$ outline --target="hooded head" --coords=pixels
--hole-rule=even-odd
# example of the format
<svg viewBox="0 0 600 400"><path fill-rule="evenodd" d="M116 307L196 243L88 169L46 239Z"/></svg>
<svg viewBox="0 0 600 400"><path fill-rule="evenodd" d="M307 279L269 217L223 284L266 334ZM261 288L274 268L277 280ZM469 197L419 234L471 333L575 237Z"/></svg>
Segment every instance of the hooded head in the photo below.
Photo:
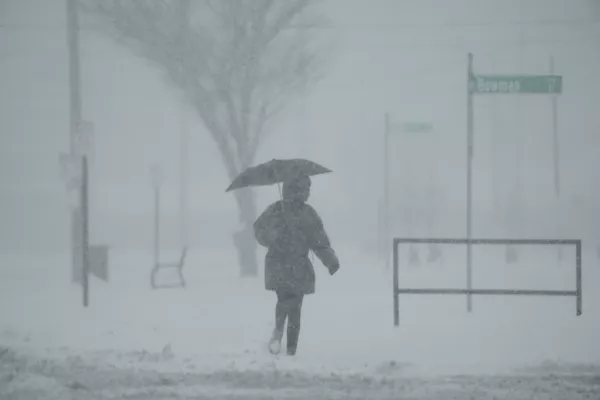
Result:
<svg viewBox="0 0 600 400"><path fill-rule="evenodd" d="M303 202L307 201L310 195L311 181L310 177L307 175L302 175L295 178L284 182L283 184L282 193L283 199L290 200L298 200Z"/></svg>

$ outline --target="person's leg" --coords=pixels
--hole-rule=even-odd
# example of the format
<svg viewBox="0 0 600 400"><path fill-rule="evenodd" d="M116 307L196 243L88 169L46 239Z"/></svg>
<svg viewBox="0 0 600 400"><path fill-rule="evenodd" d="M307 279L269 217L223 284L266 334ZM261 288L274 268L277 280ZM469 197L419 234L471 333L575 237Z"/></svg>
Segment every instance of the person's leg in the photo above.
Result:
<svg viewBox="0 0 600 400"><path fill-rule="evenodd" d="M289 308L288 304L290 296L290 294L279 291L276 292L277 296L277 301L275 309L275 329L282 332L284 328L286 320L288 316Z"/></svg>
<svg viewBox="0 0 600 400"><path fill-rule="evenodd" d="M274 354L278 354L281 349L281 342L285 325L286 320L288 316L289 303L289 299L290 295L284 292L277 291L277 301L275 309L275 327L271 338L269 344L269 351Z"/></svg>
<svg viewBox="0 0 600 400"><path fill-rule="evenodd" d="M287 335L287 355L295 355L296 353L300 330L301 320L301 312L303 301L303 295L299 294L291 298L289 302L288 318Z"/></svg>

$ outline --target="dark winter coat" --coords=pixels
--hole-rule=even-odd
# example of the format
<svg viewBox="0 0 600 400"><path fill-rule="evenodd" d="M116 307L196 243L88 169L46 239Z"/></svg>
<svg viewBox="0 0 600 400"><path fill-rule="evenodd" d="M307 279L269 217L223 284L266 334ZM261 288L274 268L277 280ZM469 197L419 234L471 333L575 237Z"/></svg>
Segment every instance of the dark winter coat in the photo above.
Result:
<svg viewBox="0 0 600 400"><path fill-rule="evenodd" d="M302 201L284 199L270 205L255 222L254 227L255 237L260 244L268 249L265 261L265 289L276 291L286 291L299 294L311 294L315 292L315 272L308 255L311 249L332 274L339 268L339 262L326 233L321 219L314 208Z"/></svg>

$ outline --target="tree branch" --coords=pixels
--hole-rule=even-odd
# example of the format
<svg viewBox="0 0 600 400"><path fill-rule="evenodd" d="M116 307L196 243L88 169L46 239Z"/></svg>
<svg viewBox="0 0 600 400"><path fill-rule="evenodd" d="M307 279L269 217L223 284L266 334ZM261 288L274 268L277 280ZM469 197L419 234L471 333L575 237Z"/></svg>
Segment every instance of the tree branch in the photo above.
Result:
<svg viewBox="0 0 600 400"><path fill-rule="evenodd" d="M308 38L304 29L289 29L313 2L312 0L97 0L80 0L88 9L107 19L120 40L142 57L152 61L164 72L171 82L182 90L195 109L217 145L228 174L232 178L252 163L258 148L268 131L269 122L310 79L318 65L316 54L308 47Z"/></svg>
<svg viewBox="0 0 600 400"><path fill-rule="evenodd" d="M271 42L283 29L310 4L310 0L295 0L292 2L288 1L279 4L285 4L287 5L276 19L272 26L268 28L265 37L265 45Z"/></svg>

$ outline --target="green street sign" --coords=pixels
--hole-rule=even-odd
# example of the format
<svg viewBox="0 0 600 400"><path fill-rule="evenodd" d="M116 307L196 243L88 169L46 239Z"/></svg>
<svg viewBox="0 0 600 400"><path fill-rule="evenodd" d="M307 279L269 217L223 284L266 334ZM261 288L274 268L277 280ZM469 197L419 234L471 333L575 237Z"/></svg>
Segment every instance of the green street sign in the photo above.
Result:
<svg viewBox="0 0 600 400"><path fill-rule="evenodd" d="M402 131L405 133L429 133L433 130L433 126L431 123L423 122L407 122L402 125Z"/></svg>
<svg viewBox="0 0 600 400"><path fill-rule="evenodd" d="M485 94L509 94L513 93L518 94L560 94L562 91L562 76L556 75L476 75L472 77L470 84L470 90L472 93Z"/></svg>

